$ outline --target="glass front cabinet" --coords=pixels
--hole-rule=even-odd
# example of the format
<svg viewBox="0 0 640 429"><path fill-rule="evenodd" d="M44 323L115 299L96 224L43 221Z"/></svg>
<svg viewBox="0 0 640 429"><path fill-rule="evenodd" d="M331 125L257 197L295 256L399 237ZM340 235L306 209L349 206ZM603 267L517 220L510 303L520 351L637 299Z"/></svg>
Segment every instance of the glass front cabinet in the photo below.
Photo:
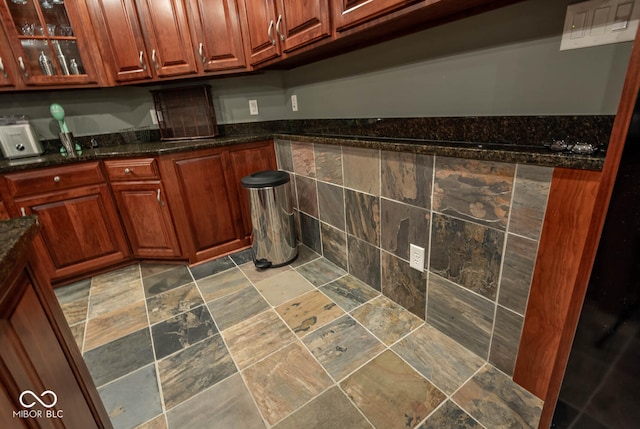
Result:
<svg viewBox="0 0 640 429"><path fill-rule="evenodd" d="M72 86L97 84L99 79L92 52L97 52L92 34L87 34L84 29L90 29L84 2L76 0L0 0L0 14L17 72L25 86L57 86L61 85Z"/></svg>

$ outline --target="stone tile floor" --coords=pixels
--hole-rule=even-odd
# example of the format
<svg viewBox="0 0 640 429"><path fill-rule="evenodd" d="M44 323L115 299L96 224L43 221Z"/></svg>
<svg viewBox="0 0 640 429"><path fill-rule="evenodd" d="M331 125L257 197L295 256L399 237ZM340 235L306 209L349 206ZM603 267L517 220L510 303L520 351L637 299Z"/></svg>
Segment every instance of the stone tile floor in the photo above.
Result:
<svg viewBox="0 0 640 429"><path fill-rule="evenodd" d="M253 266L248 250L194 267L146 263L136 264L57 289L56 293L115 428L331 428L536 428L543 402L513 383L510 378L442 333L307 248L301 247L300 257L290 266L260 271Z"/></svg>

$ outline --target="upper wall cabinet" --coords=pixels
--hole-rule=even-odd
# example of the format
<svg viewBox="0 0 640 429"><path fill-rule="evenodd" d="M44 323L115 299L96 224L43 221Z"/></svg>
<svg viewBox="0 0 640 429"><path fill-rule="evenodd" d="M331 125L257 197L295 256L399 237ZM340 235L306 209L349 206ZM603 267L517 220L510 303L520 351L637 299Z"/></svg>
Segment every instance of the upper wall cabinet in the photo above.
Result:
<svg viewBox="0 0 640 429"><path fill-rule="evenodd" d="M95 66L92 54L94 50L93 34L87 26L88 18L84 3L77 0L0 0L0 14L10 50L3 46L2 53L5 72L9 67L9 62L14 62L19 74L13 78L21 80L12 82L17 86L65 86L90 85L100 83L98 71ZM4 73L0 70L1 78L5 78Z"/></svg>
<svg viewBox="0 0 640 429"><path fill-rule="evenodd" d="M331 35L328 0L314 0L303 2L296 0L242 0L247 23L248 42L252 64L257 64L279 56L283 52L288 53L308 44Z"/></svg>
<svg viewBox="0 0 640 429"><path fill-rule="evenodd" d="M94 26L100 40L103 56L105 60L105 67L110 68L112 79L117 82L127 82L149 79L191 75L197 73L197 69L184 2L180 0L88 0Z"/></svg>
<svg viewBox="0 0 640 429"><path fill-rule="evenodd" d="M244 49L237 0L190 0L187 4L188 8L194 46L201 65L201 70L205 72L211 72L240 69L246 68L246 59Z"/></svg>
<svg viewBox="0 0 640 429"><path fill-rule="evenodd" d="M373 19L396 10L418 2L417 0L336 0L334 3L334 17L335 27L337 31L342 31L362 23L368 20ZM432 1L425 3L434 3Z"/></svg>
<svg viewBox="0 0 640 429"><path fill-rule="evenodd" d="M17 71L14 70L13 65L13 58L8 48L8 42L2 28L0 28L0 90L10 90L16 88L17 76Z"/></svg>

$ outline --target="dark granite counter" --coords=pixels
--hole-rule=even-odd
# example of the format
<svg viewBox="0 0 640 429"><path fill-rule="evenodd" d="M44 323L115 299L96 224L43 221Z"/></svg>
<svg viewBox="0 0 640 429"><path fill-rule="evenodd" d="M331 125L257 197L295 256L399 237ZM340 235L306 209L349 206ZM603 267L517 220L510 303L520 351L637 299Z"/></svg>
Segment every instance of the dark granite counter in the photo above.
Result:
<svg viewBox="0 0 640 429"><path fill-rule="evenodd" d="M601 170L614 117L608 116L499 117L420 118L285 120L219 125L222 137L177 141L160 141L159 130L149 130L93 136L77 137L76 141L84 147L82 157L68 159L58 153L59 141L46 142L47 155L24 161L0 160L0 173L83 161L136 156L149 156L258 141L273 138L324 144L353 146L395 151L402 151L445 156L578 169ZM553 151L548 147L554 140L564 140L569 144L583 142L596 146L599 150L592 155ZM99 143L97 148L91 148L91 139Z"/></svg>
<svg viewBox="0 0 640 429"><path fill-rule="evenodd" d="M7 278L18 262L20 262L29 248L31 242L37 233L40 227L36 216L27 216L4 221L0 221L0 285L3 285Z"/></svg>

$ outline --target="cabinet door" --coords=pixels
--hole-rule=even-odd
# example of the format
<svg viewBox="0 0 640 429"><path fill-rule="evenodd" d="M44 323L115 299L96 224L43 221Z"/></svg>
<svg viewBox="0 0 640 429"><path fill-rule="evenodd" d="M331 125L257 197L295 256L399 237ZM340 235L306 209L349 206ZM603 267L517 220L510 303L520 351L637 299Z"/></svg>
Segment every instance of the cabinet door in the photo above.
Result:
<svg viewBox="0 0 640 429"><path fill-rule="evenodd" d="M190 29L183 0L138 0L140 16L148 49L151 53L151 62L155 74L159 77L166 77L195 74L197 70L190 33Z"/></svg>
<svg viewBox="0 0 640 429"><path fill-rule="evenodd" d="M9 48L9 44L3 29L0 27L0 90L14 89L17 85L17 74L13 66L13 57Z"/></svg>
<svg viewBox="0 0 640 429"><path fill-rule="evenodd" d="M159 181L146 181L144 182L133 182L113 183L112 187L120 213L134 256L146 258L175 258L180 256L180 248L177 238L172 217L167 204L164 189Z"/></svg>
<svg viewBox="0 0 640 429"><path fill-rule="evenodd" d="M417 2L417 0L339 0L334 2L334 19L336 30L342 31L364 22L378 17L385 14Z"/></svg>
<svg viewBox="0 0 640 429"><path fill-rule="evenodd" d="M243 234L235 186L229 186L225 171L226 158L221 150L215 150L196 153L175 155L160 159L161 175L174 209L173 213L181 239L185 242L185 248L191 262L204 260L240 247Z"/></svg>
<svg viewBox="0 0 640 429"><path fill-rule="evenodd" d="M26 214L38 214L41 225L41 233L35 243L38 251L53 278L58 279L68 277L125 260L129 255L129 251L114 204L106 184L101 184L16 199L15 204Z"/></svg>
<svg viewBox="0 0 640 429"><path fill-rule="evenodd" d="M260 171L277 169L277 166L273 144L269 142L254 145L250 147L237 150L230 150L229 154L233 180L239 200L242 217L242 236L249 237L252 231L248 191L241 186L241 179L246 176Z"/></svg>
<svg viewBox="0 0 640 429"><path fill-rule="evenodd" d="M103 54L106 60L105 67L110 67L115 81L124 82L147 79L151 78L151 70L149 66L148 57L134 0L88 0L93 24L100 41Z"/></svg>
<svg viewBox="0 0 640 429"><path fill-rule="evenodd" d="M237 0L190 0L189 4L194 46L196 46L199 59L203 66L203 70L207 72L234 69L241 69L246 67L246 62L240 23Z"/></svg>
<svg viewBox="0 0 640 429"><path fill-rule="evenodd" d="M248 42L250 57L250 61L252 65L277 57L281 54L280 47L275 29L277 19L274 0L241 0L243 3L243 11L246 17L247 27L245 30L248 36Z"/></svg>
<svg viewBox="0 0 640 429"><path fill-rule="evenodd" d="M276 21L276 31L282 43L284 52L289 52L295 49L330 35L330 29L329 6L327 0L317 0L302 2L298 0L278 0L279 9L278 11L279 15Z"/></svg>
<svg viewBox="0 0 640 429"><path fill-rule="evenodd" d="M95 47L91 30L86 28L86 10L83 3L76 0L54 1L7 1L0 5L0 12L16 63L19 67L22 79L27 86L76 85L97 84L99 79L93 59Z"/></svg>

